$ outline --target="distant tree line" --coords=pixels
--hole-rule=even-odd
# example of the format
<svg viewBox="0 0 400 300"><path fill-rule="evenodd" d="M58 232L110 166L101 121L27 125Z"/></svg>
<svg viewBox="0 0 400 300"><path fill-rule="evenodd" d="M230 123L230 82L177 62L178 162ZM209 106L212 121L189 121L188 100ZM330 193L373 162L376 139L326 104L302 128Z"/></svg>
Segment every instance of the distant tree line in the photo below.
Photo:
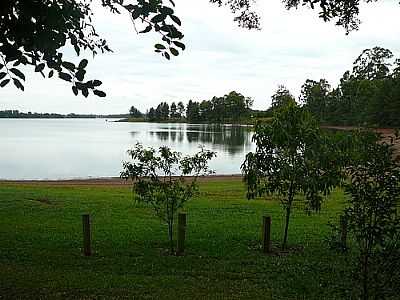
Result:
<svg viewBox="0 0 400 300"><path fill-rule="evenodd" d="M31 112L25 113L18 110L2 110L4 111L0 111L0 118L19 118L30 119L34 118L39 119L51 119L74 118L123 118L128 116L125 114L111 114L107 115L85 114L77 114L71 113L66 115L54 113L41 113Z"/></svg>
<svg viewBox="0 0 400 300"><path fill-rule="evenodd" d="M147 114L147 119L150 121L168 121L185 120L188 122L205 122L214 123L235 122L239 122L249 118L251 111L251 106L254 104L252 99L237 92L233 91L228 94L221 97L214 97L210 100L204 100L200 102L190 100L186 106L181 102L177 103L173 102L170 106L165 102L160 103L156 108L150 108Z"/></svg>
<svg viewBox="0 0 400 300"><path fill-rule="evenodd" d="M147 115L147 120L152 122L157 121L174 121L181 120L185 119L185 105L181 101L176 104L174 101L170 106L167 102L162 102L155 108L152 107L148 110Z"/></svg>
<svg viewBox="0 0 400 300"><path fill-rule="evenodd" d="M339 85L333 89L326 79L320 79L319 81L307 80L303 86L301 91L300 100L308 110L314 114L322 123L336 125L353 125L389 127L393 127L400 126L400 59L393 59L393 55L390 50L378 47L364 50L360 56L355 60L352 71L346 71L341 79Z"/></svg>
<svg viewBox="0 0 400 300"><path fill-rule="evenodd" d="M129 111L129 113L130 117L137 118L141 118L143 117L143 113L141 113L138 109L133 106L132 105Z"/></svg>

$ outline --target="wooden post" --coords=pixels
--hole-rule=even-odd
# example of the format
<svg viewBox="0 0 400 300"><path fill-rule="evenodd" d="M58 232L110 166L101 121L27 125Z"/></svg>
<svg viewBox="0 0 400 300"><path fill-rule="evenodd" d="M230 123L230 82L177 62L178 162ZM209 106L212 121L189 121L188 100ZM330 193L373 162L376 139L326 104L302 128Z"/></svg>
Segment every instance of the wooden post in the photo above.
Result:
<svg viewBox="0 0 400 300"><path fill-rule="evenodd" d="M186 213L179 213L178 216L178 233L177 246L177 250L176 254L179 255L183 255L184 253L184 248L186 229Z"/></svg>
<svg viewBox="0 0 400 300"><path fill-rule="evenodd" d="M90 218L89 214L84 214L83 216L82 214L83 233L83 252L85 256L91 256L91 235L90 222Z"/></svg>
<svg viewBox="0 0 400 300"><path fill-rule="evenodd" d="M263 216L262 235L262 247L263 253L271 253L271 217L269 216Z"/></svg>
<svg viewBox="0 0 400 300"><path fill-rule="evenodd" d="M347 221L345 216L341 216L340 219L340 241L341 245L345 250L347 247Z"/></svg>

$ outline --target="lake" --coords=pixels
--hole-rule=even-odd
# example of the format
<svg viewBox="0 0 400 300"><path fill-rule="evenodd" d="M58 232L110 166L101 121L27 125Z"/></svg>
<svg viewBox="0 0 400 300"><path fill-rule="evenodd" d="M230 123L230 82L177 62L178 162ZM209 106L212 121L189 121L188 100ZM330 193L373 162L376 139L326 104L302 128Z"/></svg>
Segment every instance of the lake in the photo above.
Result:
<svg viewBox="0 0 400 300"><path fill-rule="evenodd" d="M0 179L61 179L111 177L119 176L122 166L122 162L129 159L125 152L139 142L145 146L158 147L165 145L184 154L192 154L198 151L198 146L203 145L208 149L218 152L216 157L209 165L219 174L239 174L241 165L247 153L254 150L255 146L251 140L252 133L249 126L231 125L221 125L173 123L124 123L107 121L103 119L0 119Z"/></svg>

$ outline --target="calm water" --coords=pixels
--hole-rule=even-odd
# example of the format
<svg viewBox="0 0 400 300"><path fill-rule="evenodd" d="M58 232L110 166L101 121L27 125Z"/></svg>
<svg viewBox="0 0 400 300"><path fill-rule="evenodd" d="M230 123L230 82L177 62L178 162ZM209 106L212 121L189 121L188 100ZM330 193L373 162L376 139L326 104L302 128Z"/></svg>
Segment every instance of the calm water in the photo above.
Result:
<svg viewBox="0 0 400 300"><path fill-rule="evenodd" d="M241 126L193 124L124 123L107 122L103 119L42 119L38 120L20 119L0 119L0 179L59 179L118 176L122 168L122 162L128 159L126 153L137 141L146 146L158 147L162 145L166 145L185 154L191 154L197 151L199 145L204 145L209 149L217 152L217 156L210 165L218 174L235 174L240 173L240 166L243 161L245 154L255 148L251 141L251 133L249 127Z"/></svg>

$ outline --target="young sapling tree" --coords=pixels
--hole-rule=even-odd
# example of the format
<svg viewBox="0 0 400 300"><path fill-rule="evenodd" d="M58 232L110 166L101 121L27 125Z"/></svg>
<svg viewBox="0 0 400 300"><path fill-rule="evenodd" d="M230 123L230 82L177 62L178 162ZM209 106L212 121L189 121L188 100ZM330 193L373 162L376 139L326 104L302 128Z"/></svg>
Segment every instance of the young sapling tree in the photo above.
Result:
<svg viewBox="0 0 400 300"><path fill-rule="evenodd" d="M343 156L339 155L337 149L340 144L333 134L324 133L320 129L316 121L309 112L298 106L294 101L290 101L275 111L271 124L256 124L253 140L256 144L256 150L247 154L245 161L242 165L242 172L248 188L247 196L249 199L257 196L275 194L279 195L285 212L285 225L282 244L283 249L287 247L288 231L292 207L296 195L302 194L306 202L306 209L310 212L314 210L320 210L323 196L329 193L334 187L338 185L342 177Z"/></svg>
<svg viewBox="0 0 400 300"><path fill-rule="evenodd" d="M133 183L133 191L138 201L150 205L154 210L157 216L163 220L168 225L168 234L170 245L170 250L172 254L174 250L173 238L174 234L174 222L177 211L183 207L185 203L193 197L198 190L197 180L199 176L206 175L213 173L208 166L209 161L217 154L201 147L199 152L191 156L182 157L181 153L171 150L168 146L163 146L156 150L153 148L144 148L139 142L133 149L128 151L129 156L132 158L133 162L124 162L121 177L127 179L131 179Z"/></svg>

